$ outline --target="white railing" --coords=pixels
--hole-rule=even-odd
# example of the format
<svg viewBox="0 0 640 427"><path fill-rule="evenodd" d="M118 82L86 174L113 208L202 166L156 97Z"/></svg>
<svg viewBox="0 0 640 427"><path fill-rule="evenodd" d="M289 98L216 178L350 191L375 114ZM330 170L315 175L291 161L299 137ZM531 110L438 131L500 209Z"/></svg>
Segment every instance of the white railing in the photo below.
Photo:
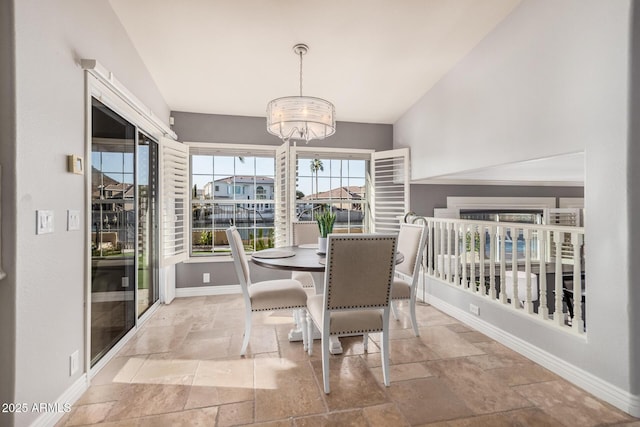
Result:
<svg viewBox="0 0 640 427"><path fill-rule="evenodd" d="M455 287L482 297L497 304L504 305L544 322L581 334L585 333L585 317L583 311L585 284L583 247L584 243L584 227L491 222L425 217L412 217L411 222L424 222L427 226L429 235L423 266L425 276L445 282Z"/></svg>

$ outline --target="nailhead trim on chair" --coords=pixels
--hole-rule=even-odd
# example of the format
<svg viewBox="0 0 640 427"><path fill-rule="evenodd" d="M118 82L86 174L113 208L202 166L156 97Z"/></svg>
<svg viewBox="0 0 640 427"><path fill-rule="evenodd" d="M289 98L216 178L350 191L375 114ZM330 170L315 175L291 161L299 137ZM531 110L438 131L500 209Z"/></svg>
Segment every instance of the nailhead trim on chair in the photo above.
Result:
<svg viewBox="0 0 640 427"><path fill-rule="evenodd" d="M338 333L328 333L331 335L360 335L365 333L378 332L382 332L382 329L371 329L363 330L365 329L362 329L358 330L342 331Z"/></svg>
<svg viewBox="0 0 640 427"><path fill-rule="evenodd" d="M367 308L372 308L385 307L386 305L364 305L346 306L342 306L331 308L327 305L327 309L332 311L344 309ZM397 249L396 245L398 240L391 239L387 237L373 237L366 240L390 240L394 241L393 249L393 253L396 253ZM395 259L392 259L391 262L389 279L391 284L393 281L394 264ZM338 240L363 240L362 238L354 237L342 237ZM333 256L335 242L332 238L330 252L331 256ZM387 302L389 301L390 297L391 286L389 286L387 290ZM328 298L327 299L328 303L331 299L331 293L330 288L327 291ZM329 275L329 280L332 281L332 273L330 270Z"/></svg>
<svg viewBox="0 0 640 427"><path fill-rule="evenodd" d="M252 312L265 311L284 310L296 308L306 308L306 305L295 305L293 306L286 306L274 308L262 309L252 309Z"/></svg>

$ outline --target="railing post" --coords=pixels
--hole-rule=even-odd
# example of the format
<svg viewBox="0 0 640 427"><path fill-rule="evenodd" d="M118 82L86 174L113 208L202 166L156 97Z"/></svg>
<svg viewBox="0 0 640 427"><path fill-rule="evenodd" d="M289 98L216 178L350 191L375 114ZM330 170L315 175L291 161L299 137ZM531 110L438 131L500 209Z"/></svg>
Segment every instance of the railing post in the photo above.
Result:
<svg viewBox="0 0 640 427"><path fill-rule="evenodd" d="M489 258L490 256L489 265L490 283L489 296L492 301L496 298L495 279L495 250L496 228L493 224L489 228L489 233L490 239L489 243L490 245L490 249Z"/></svg>
<svg viewBox="0 0 640 427"><path fill-rule="evenodd" d="M563 233L559 231L555 231L553 232L555 247L555 304L554 319L557 325L564 326L563 301L563 286L562 281L563 277L562 264L562 253Z"/></svg>
<svg viewBox="0 0 640 427"><path fill-rule="evenodd" d="M440 267L440 262L438 262L439 276L444 281L446 276L446 271L444 267L444 260L446 252L445 248L446 228L446 224L444 221L440 223L440 244L439 253L443 260L442 265L442 270L440 270L441 266Z"/></svg>
<svg viewBox="0 0 640 427"><path fill-rule="evenodd" d="M539 284L539 308L538 313L544 320L548 320L549 316L549 312L547 300L547 289L546 266L546 238L547 230L538 230L538 235L539 255L540 259L539 260L540 272L538 280Z"/></svg>
<svg viewBox="0 0 640 427"><path fill-rule="evenodd" d="M573 330L580 334L584 333L584 323L582 309L582 297L581 262L580 258L581 254L582 237L576 232L571 232L571 240L573 248L573 306L574 316L572 320L572 326Z"/></svg>

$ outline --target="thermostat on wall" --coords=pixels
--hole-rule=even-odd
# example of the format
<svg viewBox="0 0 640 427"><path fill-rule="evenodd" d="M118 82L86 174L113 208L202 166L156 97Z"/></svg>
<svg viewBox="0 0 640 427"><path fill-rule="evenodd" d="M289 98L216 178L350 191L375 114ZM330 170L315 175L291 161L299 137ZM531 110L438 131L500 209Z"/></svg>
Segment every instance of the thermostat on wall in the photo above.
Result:
<svg viewBox="0 0 640 427"><path fill-rule="evenodd" d="M68 162L68 172L74 173L77 174L83 174L84 172L84 161L82 157L75 155L69 155L67 156Z"/></svg>

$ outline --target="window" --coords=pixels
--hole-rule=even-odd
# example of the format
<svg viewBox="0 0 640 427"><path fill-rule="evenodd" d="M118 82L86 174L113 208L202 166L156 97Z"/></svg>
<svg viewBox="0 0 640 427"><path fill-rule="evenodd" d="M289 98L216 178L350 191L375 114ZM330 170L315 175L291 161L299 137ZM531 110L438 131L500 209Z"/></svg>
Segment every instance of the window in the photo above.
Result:
<svg viewBox="0 0 640 427"><path fill-rule="evenodd" d="M365 214L367 210L366 183L366 177L369 161L364 159L354 159L334 158L330 155L318 157L299 151L297 159L296 200L296 212L295 216L297 220L313 220L316 213L328 207L337 214L334 232L362 233L366 227Z"/></svg>
<svg viewBox="0 0 640 427"><path fill-rule="evenodd" d="M225 231L230 225L236 225L243 239L247 251L258 250L274 246L274 214L273 195L275 164L273 152L249 156L226 150L198 147L191 147L191 185L192 191L191 256L207 256L219 254L228 254L230 251Z"/></svg>
<svg viewBox="0 0 640 427"><path fill-rule="evenodd" d="M199 143L188 143L190 156L191 232L190 256L206 256L230 253L225 231L232 224L241 232L247 252L271 247L290 245L291 223L295 220L313 220L317 212L328 208L337 214L334 232L361 233L375 231L398 230L397 216L408 210L408 175L404 166L408 161L408 149L375 152L371 150L299 147L285 143L279 146ZM376 218L372 215L377 207L383 214ZM376 187L375 196L370 200L372 193L372 186Z"/></svg>

